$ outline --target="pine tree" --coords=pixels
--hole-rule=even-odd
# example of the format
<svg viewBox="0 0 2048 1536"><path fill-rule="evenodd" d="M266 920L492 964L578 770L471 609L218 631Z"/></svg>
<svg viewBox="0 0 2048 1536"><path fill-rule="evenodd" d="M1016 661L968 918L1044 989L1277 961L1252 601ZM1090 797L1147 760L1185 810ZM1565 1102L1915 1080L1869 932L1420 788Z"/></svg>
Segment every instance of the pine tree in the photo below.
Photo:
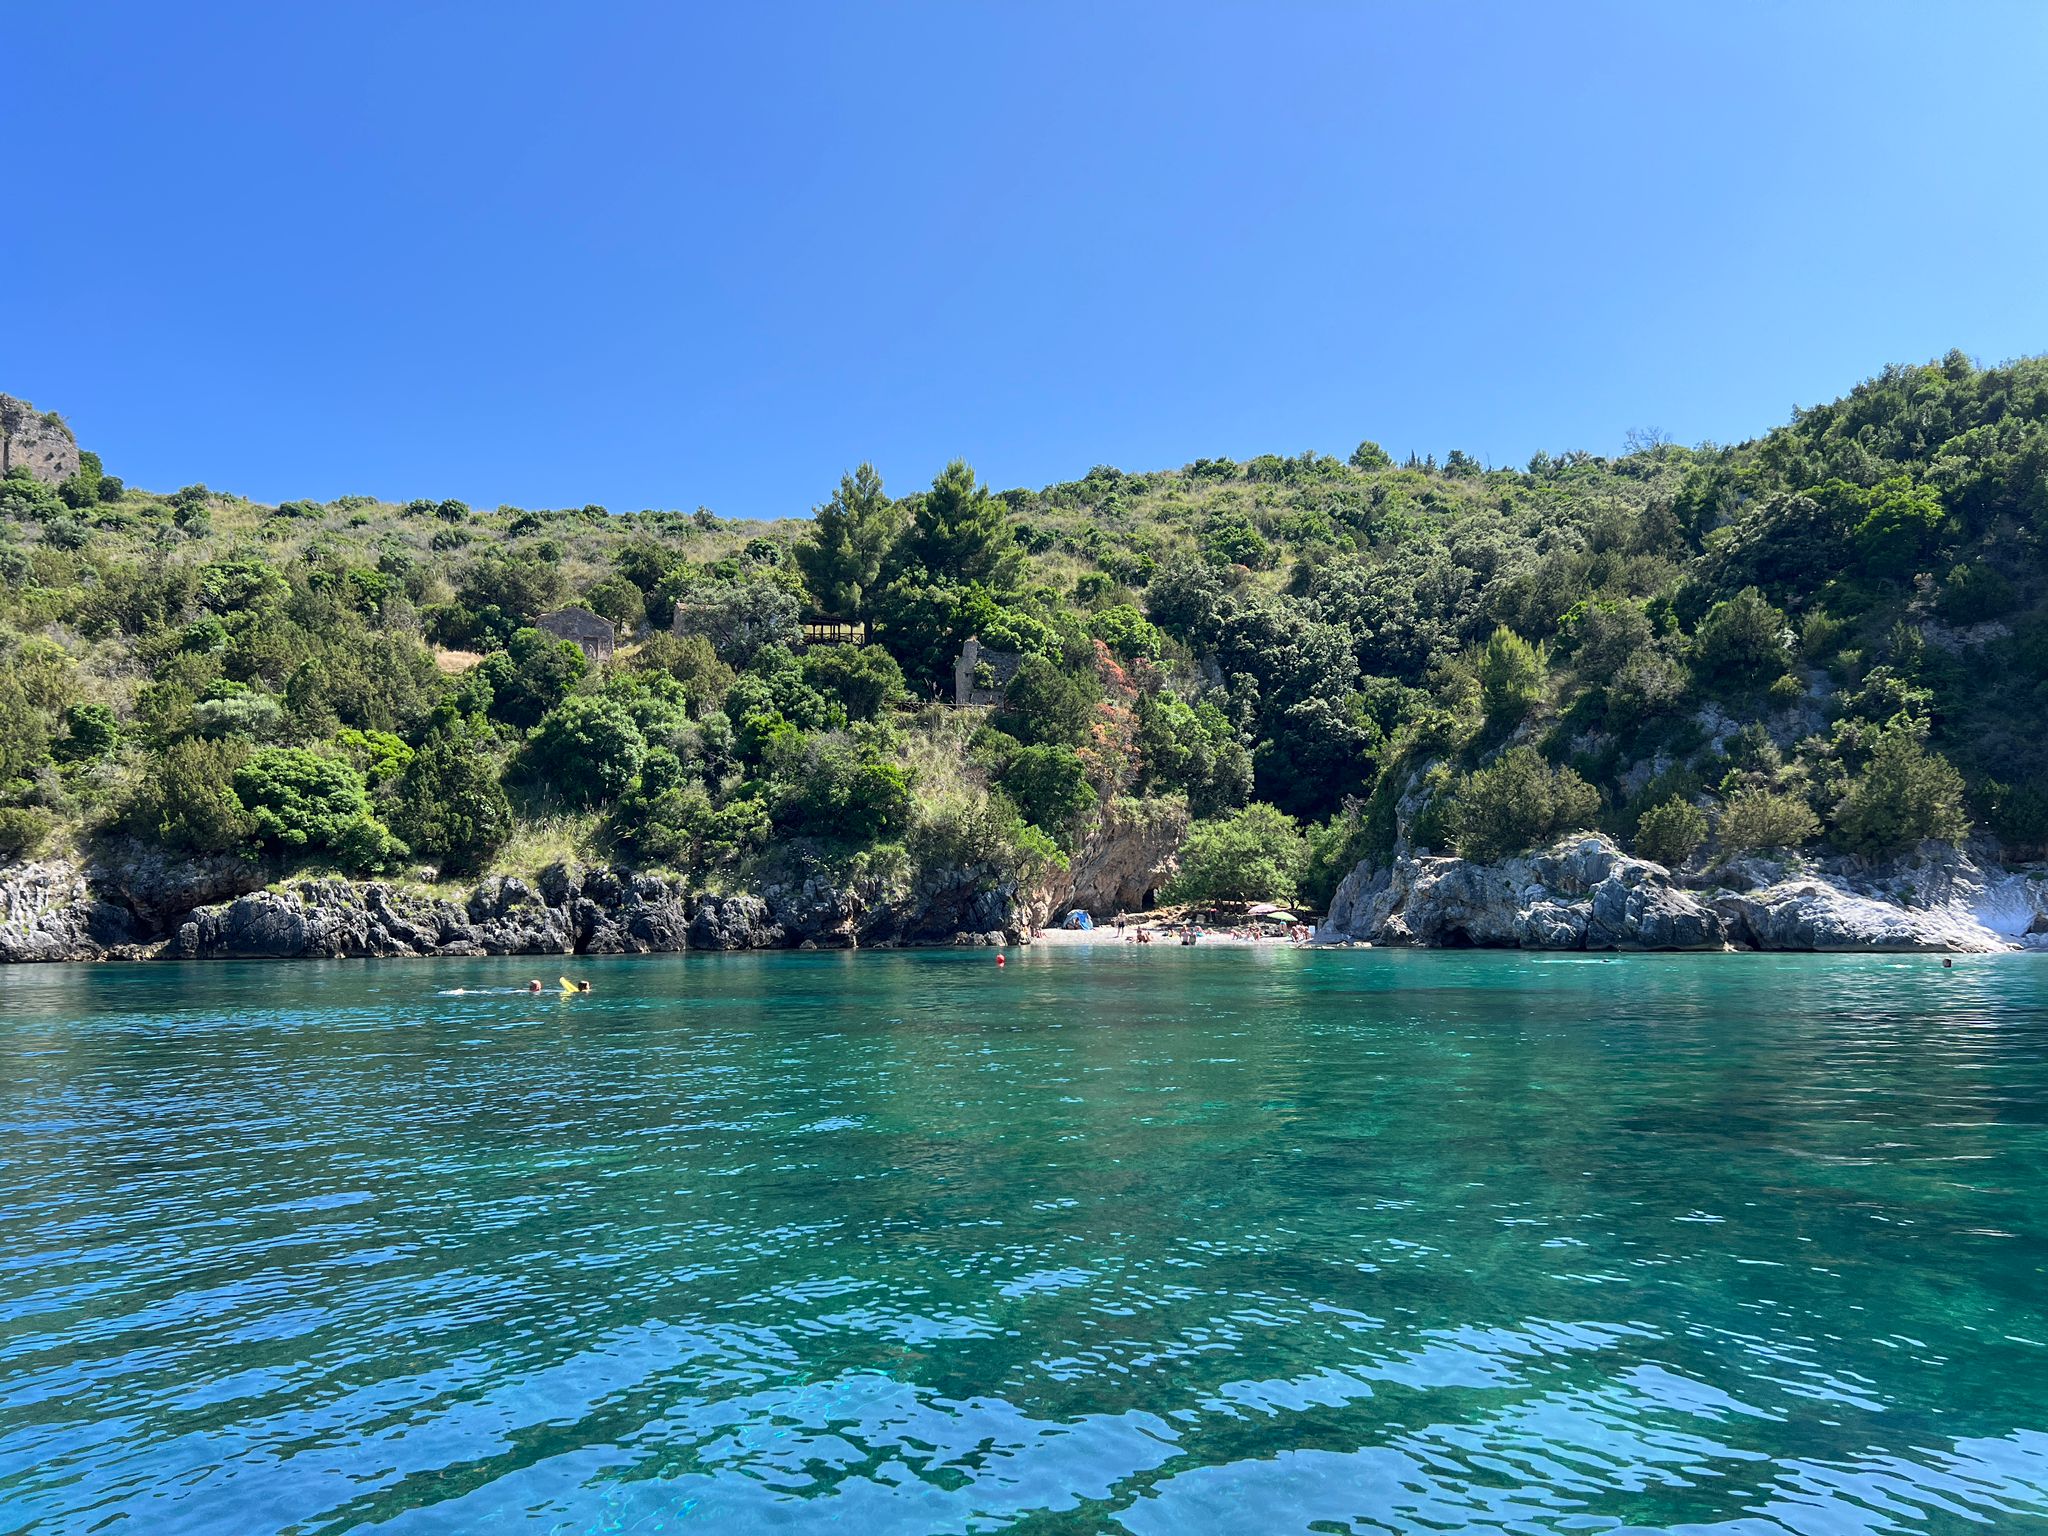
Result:
<svg viewBox="0 0 2048 1536"><path fill-rule="evenodd" d="M812 530L794 545L793 556L820 608L831 615L853 618L867 617L870 595L904 526L902 510L887 497L881 477L872 464L864 463L842 479L832 498L815 512Z"/></svg>

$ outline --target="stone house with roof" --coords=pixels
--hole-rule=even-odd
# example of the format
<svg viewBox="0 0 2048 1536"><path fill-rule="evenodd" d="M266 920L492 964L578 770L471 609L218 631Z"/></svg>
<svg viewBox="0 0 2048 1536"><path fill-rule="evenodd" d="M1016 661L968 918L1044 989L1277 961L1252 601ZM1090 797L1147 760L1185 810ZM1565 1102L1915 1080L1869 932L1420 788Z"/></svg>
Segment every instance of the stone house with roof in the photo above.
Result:
<svg viewBox="0 0 2048 1536"><path fill-rule="evenodd" d="M612 622L582 606L571 606L541 617L536 627L549 634L577 645L591 664L601 665L612 659L616 646L616 629Z"/></svg>

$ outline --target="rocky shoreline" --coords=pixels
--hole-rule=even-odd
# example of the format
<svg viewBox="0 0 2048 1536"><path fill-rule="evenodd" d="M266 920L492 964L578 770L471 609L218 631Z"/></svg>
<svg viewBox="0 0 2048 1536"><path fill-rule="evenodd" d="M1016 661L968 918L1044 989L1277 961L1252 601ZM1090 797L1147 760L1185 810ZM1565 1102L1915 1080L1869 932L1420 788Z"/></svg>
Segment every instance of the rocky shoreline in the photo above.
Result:
<svg viewBox="0 0 2048 1536"><path fill-rule="evenodd" d="M1847 952L1991 952L2048 946L2048 872L1986 869L1954 849L1933 849L1883 868L1747 861L1681 874L1625 854L1605 835L1567 837L1545 851L1485 864L1428 854L1399 855L1386 865L1361 864L1341 883L1318 935L1325 941L1564 950L1749 950Z"/></svg>
<svg viewBox="0 0 2048 1536"><path fill-rule="evenodd" d="M1172 873L1187 823L1184 808L1111 806L1066 866L1032 887L995 865L928 868L897 879L843 876L798 848L786 850L750 891L695 890L675 875L556 863L532 878L496 875L468 887L315 877L285 879L256 862L228 857L180 861L133 840L109 839L88 860L54 859L0 867L0 962L618 954L789 948L858 948L1015 943L1052 913L1078 905L1103 912L1140 907Z"/></svg>
<svg viewBox="0 0 2048 1536"><path fill-rule="evenodd" d="M991 867L927 871L905 882L841 878L798 856L752 892L695 891L675 876L557 863L530 880L501 874L456 892L381 880L270 879L271 871L238 859L175 862L131 844L104 848L90 864L62 858L0 868L0 962L613 954L1016 943L1057 910L1135 910L1169 873L1182 826L1148 823L1110 828L1049 883L1028 889ZM1750 862L1679 874L1625 854L1606 836L1570 837L1543 851L1487 864L1417 853L1360 865L1342 882L1316 935L1320 942L1540 949L1987 952L2048 946L2048 872L1983 868L1955 850L1935 850L1881 870Z"/></svg>
<svg viewBox="0 0 2048 1536"><path fill-rule="evenodd" d="M1001 944L1024 927L1029 894L990 870L953 870L890 889L879 882L841 882L801 868L750 893L693 891L675 877L600 867L551 866L533 880L493 875L460 895L444 896L394 882L312 877L269 883L257 866L222 860L204 872L188 866L54 860L0 868L0 962L622 954L741 949L888 947L909 944Z"/></svg>

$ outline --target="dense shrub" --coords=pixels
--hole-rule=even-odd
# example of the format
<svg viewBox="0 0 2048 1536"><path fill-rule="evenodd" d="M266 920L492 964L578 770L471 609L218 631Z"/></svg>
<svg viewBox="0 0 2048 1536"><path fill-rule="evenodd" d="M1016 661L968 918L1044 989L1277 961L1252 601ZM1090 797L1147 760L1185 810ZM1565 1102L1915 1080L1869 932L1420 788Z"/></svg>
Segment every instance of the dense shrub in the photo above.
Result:
<svg viewBox="0 0 2048 1536"><path fill-rule="evenodd" d="M1852 545L1867 571L1879 577L1901 578L1914 572L1942 529L1947 515L1933 489L1915 483L1909 475L1891 476L1865 491L1842 486L1855 521L1851 533Z"/></svg>
<svg viewBox="0 0 2048 1536"><path fill-rule="evenodd" d="M233 773L233 792L245 811L252 834L270 850L288 855L328 855L345 868L374 871L404 854L404 847L373 817L364 783L353 767L340 758L300 748L272 747L253 752Z"/></svg>
<svg viewBox="0 0 2048 1536"><path fill-rule="evenodd" d="M1233 723L1213 701L1192 705L1167 692L1140 697L1136 707L1137 786L1143 794L1185 794L1192 813L1199 818L1217 816L1244 805L1251 795L1253 776L1251 756Z"/></svg>
<svg viewBox="0 0 2048 1536"><path fill-rule="evenodd" d="M66 503L58 492L37 479L25 467L19 466L0 479L0 518L31 522L45 522L64 514Z"/></svg>
<svg viewBox="0 0 2048 1536"><path fill-rule="evenodd" d="M1791 629L1785 614L1768 602L1761 592L1751 586L1709 609L1694 638L1694 655L1702 672L1715 680L1739 685L1766 684L1783 672L1790 653Z"/></svg>
<svg viewBox="0 0 2048 1536"><path fill-rule="evenodd" d="M1629 729L1677 710L1684 700L1691 680L1683 667L1655 647L1647 647L1629 656L1618 668L1605 691L1608 719L1617 729Z"/></svg>
<svg viewBox="0 0 2048 1536"><path fill-rule="evenodd" d="M102 704L80 703L67 708L64 717L64 734L56 743L52 751L60 760L76 762L97 761L112 757L119 748L121 737L120 728L111 709Z"/></svg>
<svg viewBox="0 0 2048 1536"><path fill-rule="evenodd" d="M153 840L182 853L205 854L243 851L253 834L253 825L232 783L250 751L242 742L189 738L172 742L157 759L146 760L132 779L124 815L129 829L142 838Z"/></svg>
<svg viewBox="0 0 2048 1536"><path fill-rule="evenodd" d="M1063 850L1071 852L1081 819L1096 805L1097 796L1088 779L1086 767L1078 753L1066 746L1040 745L1022 747L1009 759L1000 776L1001 787L1027 819L1053 837Z"/></svg>
<svg viewBox="0 0 2048 1536"><path fill-rule="evenodd" d="M903 698L906 686L902 669L883 647L815 646L804 651L799 665L804 683L821 695L838 703L849 720L872 721Z"/></svg>
<svg viewBox="0 0 2048 1536"><path fill-rule="evenodd" d="M1536 750L1527 746L1511 748L1491 764L1462 775L1453 783L1442 813L1445 827L1460 855L1486 861L1546 843L1560 833L1588 826L1599 805L1598 793L1572 768L1549 764Z"/></svg>
<svg viewBox="0 0 2048 1536"><path fill-rule="evenodd" d="M1704 812L1685 799L1673 797L1647 809L1638 820L1633 849L1639 857L1673 868L1682 865L1708 838L1708 824Z"/></svg>
<svg viewBox="0 0 2048 1536"><path fill-rule="evenodd" d="M512 810L500 780L497 762L485 744L461 730L432 736L411 758L394 784L392 829L419 854L439 859L444 872L472 872L484 869L512 832Z"/></svg>
<svg viewBox="0 0 2048 1536"><path fill-rule="evenodd" d="M1956 566L1951 570L1942 587L1939 598L1940 615L1951 624L1970 625L2000 618L2011 612L2017 604L2018 598L2012 583L1996 568L1979 561Z"/></svg>
<svg viewBox="0 0 2048 1536"><path fill-rule="evenodd" d="M1089 619L1089 633L1104 642L1118 659L1127 663L1142 660L1157 662L1163 655L1165 638L1161 631L1144 617L1134 605L1119 602L1094 614Z"/></svg>
<svg viewBox="0 0 2048 1536"><path fill-rule="evenodd" d="M211 738L237 737L258 742L270 740L279 732L284 720L284 707L272 694L242 690L220 697L196 701L191 712L191 728L201 735Z"/></svg>
<svg viewBox="0 0 2048 1536"><path fill-rule="evenodd" d="M789 833L861 843L896 837L909 825L911 776L907 767L882 755L873 744L834 734L810 739L777 767L773 815L776 826Z"/></svg>
<svg viewBox="0 0 2048 1536"><path fill-rule="evenodd" d="M994 723L1001 729L1027 745L1076 745L1084 739L1093 716L1096 693L1092 677L1086 679L1042 656L1025 656L1005 689L1002 703L994 715Z"/></svg>
<svg viewBox="0 0 2048 1536"><path fill-rule="evenodd" d="M487 658L480 668L491 689L491 716L521 731L533 727L585 676L588 663L579 646L528 626L511 633L504 650Z"/></svg>
<svg viewBox="0 0 2048 1536"><path fill-rule="evenodd" d="M588 805L612 800L626 790L640 771L646 748L645 739L627 709L614 699L582 696L570 698L543 718L533 733L526 754L527 767L535 782L546 792L571 805Z"/></svg>
<svg viewBox="0 0 2048 1536"><path fill-rule="evenodd" d="M2004 846L2003 852L2010 858L2039 859L2048 855L2048 775L2038 775L2016 786L1994 782L1987 786L1991 803L1990 828Z"/></svg>
<svg viewBox="0 0 2048 1536"><path fill-rule="evenodd" d="M768 807L760 799L743 796L716 805L703 785L693 780L681 760L668 750L656 748L647 754L639 780L617 803L610 818L613 835L623 850L640 859L699 873L727 865L761 848L770 834Z"/></svg>
<svg viewBox="0 0 2048 1536"><path fill-rule="evenodd" d="M1896 727L1883 733L1863 770L1856 776L1835 815L1836 839L1853 851L1874 854L1901 852L1927 839L1956 842L1967 836L1971 825L1963 806L1964 786L1960 774L1939 754L1929 751L1911 730Z"/></svg>
<svg viewBox="0 0 2048 1536"><path fill-rule="evenodd" d="M1194 823L1181 852L1180 869L1163 894L1171 901L1268 900L1284 903L1294 900L1307 860L1307 843L1293 819L1269 804L1255 802L1228 816Z"/></svg>
<svg viewBox="0 0 2048 1536"><path fill-rule="evenodd" d="M54 818L46 808L30 806L26 807L0 807L0 860L23 860L34 857L54 827Z"/></svg>
<svg viewBox="0 0 2048 1536"><path fill-rule="evenodd" d="M1482 704L1489 721L1497 728L1512 726L1524 718L1540 693L1546 665L1542 652L1508 628L1495 628L1481 657L1479 667Z"/></svg>
<svg viewBox="0 0 2048 1536"><path fill-rule="evenodd" d="M1733 791L1720 815L1715 833L1722 852L1735 854L1756 850L1800 847L1820 834L1820 822L1806 802L1793 796L1758 788Z"/></svg>
<svg viewBox="0 0 2048 1536"><path fill-rule="evenodd" d="M646 597L641 588L623 576L614 575L594 583L583 593L583 601L590 609L618 625L624 636L630 636L646 619Z"/></svg>

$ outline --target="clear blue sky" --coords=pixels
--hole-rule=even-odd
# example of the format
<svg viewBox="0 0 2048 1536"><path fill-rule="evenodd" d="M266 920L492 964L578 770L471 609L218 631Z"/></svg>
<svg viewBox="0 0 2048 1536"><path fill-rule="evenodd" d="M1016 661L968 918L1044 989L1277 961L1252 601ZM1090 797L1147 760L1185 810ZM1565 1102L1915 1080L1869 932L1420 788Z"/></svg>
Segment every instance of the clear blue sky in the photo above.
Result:
<svg viewBox="0 0 2048 1536"><path fill-rule="evenodd" d="M157 490L199 481L259 498L458 496L478 504L696 507L749 517L803 512L862 457L905 492L960 454L999 487L1268 451L1347 451L1358 441L1521 464L1536 448L1614 450L1629 426L1657 426L1683 441L1747 438L1882 367L1960 347L1987 362L2048 348L2048 5L1831 3L1423 4L939 4L103 3L12 6L4 26L7 235L0 243L0 389L64 411L114 472Z"/></svg>

